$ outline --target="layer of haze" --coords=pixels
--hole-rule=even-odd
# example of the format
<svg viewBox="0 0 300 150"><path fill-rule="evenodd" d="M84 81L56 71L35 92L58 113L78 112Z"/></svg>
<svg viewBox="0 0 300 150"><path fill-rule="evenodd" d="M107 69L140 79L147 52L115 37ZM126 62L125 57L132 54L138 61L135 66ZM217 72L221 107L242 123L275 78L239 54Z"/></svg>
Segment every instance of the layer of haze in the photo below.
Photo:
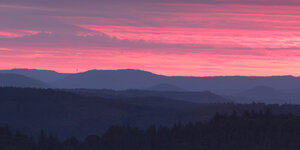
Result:
<svg viewBox="0 0 300 150"><path fill-rule="evenodd" d="M166 75L182 75L205 76L232 75L264 76L273 75L300 75L300 2L296 0L246 0L242 1L234 0L187 0L183 2L178 0L80 0L0 0L0 69L23 68L49 69L61 72L71 72L84 71L92 69L120 69L129 68L140 69Z"/></svg>

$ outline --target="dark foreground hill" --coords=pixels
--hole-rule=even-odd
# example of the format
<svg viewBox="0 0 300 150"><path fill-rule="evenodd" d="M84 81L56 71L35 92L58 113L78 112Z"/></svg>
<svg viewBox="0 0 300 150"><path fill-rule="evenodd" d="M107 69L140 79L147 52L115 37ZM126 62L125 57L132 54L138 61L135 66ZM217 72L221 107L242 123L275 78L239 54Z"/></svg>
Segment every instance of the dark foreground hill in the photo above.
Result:
<svg viewBox="0 0 300 150"><path fill-rule="evenodd" d="M84 136L90 133L101 133L109 126L115 124L130 124L142 127L144 127L150 124L171 124L177 121L183 121L198 120L206 118L213 114L213 111L209 111L204 108L199 111L197 109L201 107L200 105L188 102L172 100L171 99L156 97L136 97L125 99L113 99L97 97L88 97L81 95L48 89L14 88L0 88L0 124L8 124L16 128L20 128L28 132L36 132L42 129L45 129L52 132L57 135L63 137L70 135L74 135L80 137ZM200 119L198 115L202 117Z"/></svg>
<svg viewBox="0 0 300 150"><path fill-rule="evenodd" d="M186 123L188 124L177 123L172 126L150 126L145 129L141 129L136 127L126 126L110 126L101 136L97 133L89 135L83 140L79 140L75 137L71 137L64 140L60 140L51 134L49 135L42 130L35 140L26 134L18 132L14 133L7 127L0 127L0 148L4 150L296 150L300 149L299 139L300 137L300 117L292 114L278 115L274 115L268 110L264 112L246 111L240 114L234 112L230 115L224 114L217 114L210 120L206 122Z"/></svg>
<svg viewBox="0 0 300 150"><path fill-rule="evenodd" d="M81 138L89 134L102 134L110 125L131 125L144 128L152 124L161 125L170 125L179 121L184 123L191 121L209 120L216 112L225 113L229 113L235 110L239 112L246 110L265 110L269 107L274 113L281 114L285 114L290 112L296 114L300 114L300 107L297 105L272 105L256 104L242 105L230 103L228 104L200 104L189 102L175 100L159 97L134 97L119 99L95 97L85 96L68 92L46 89L16 88L0 88L0 124L4 125L7 124L15 129L20 129L27 133L37 134L42 128L60 137L76 136Z"/></svg>

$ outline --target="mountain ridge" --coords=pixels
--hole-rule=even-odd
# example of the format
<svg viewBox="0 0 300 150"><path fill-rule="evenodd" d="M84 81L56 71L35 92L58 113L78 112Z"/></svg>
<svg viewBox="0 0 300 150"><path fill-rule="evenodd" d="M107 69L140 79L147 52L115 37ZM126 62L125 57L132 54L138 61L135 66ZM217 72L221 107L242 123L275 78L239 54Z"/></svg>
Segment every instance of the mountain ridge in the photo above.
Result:
<svg viewBox="0 0 300 150"><path fill-rule="evenodd" d="M282 90L283 89L289 90L296 89L300 89L300 78L292 76L219 76L203 77L181 76L168 76L160 75L146 71L135 69L121 69L117 70L91 70L84 72L67 74L63 74L55 72L55 74L51 81L45 82L50 85L54 88L75 88L98 89L112 89L116 90L137 89L146 89L153 86L161 84L168 84L173 85L179 87L188 91L203 91L207 90L219 94L232 94L241 92L253 87L261 85L270 87ZM36 76L27 76L37 79ZM30 72L35 70L26 70ZM54 80L55 77L58 80Z"/></svg>
<svg viewBox="0 0 300 150"><path fill-rule="evenodd" d="M50 86L43 82L26 76L18 74L8 73L0 73L0 87L23 87L40 88L50 88Z"/></svg>
<svg viewBox="0 0 300 150"><path fill-rule="evenodd" d="M43 82L52 82L59 79L71 74L65 73L59 73L55 71L51 70L42 70L34 69L18 68L14 68L16 69L6 70L0 70L0 73L10 73L23 75L28 77L36 79Z"/></svg>

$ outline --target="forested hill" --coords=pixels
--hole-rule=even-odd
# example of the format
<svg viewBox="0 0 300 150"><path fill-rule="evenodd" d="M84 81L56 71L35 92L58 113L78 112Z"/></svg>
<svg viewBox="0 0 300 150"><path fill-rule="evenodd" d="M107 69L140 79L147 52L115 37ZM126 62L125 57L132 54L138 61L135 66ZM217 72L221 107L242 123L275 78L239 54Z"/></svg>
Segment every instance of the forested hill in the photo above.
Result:
<svg viewBox="0 0 300 150"><path fill-rule="evenodd" d="M111 90L107 90L101 89L103 90L91 89L64 89L61 91L65 91L82 95L87 96L96 97L100 97L116 99L127 99L134 98L155 97L161 97L176 100L192 102L204 104L215 103L227 103L234 102L230 99L228 99L208 91L197 92L185 91L162 91L140 90L125 90L121 91Z"/></svg>
<svg viewBox="0 0 300 150"><path fill-rule="evenodd" d="M169 126L176 122L180 121L184 123L189 122L208 120L217 112L224 113L230 113L235 110L239 113L245 110L254 110L256 111L269 109L276 114L288 114L286 113L300 114L300 105L266 105L261 103L245 104L224 103L208 104L200 104L176 100L160 97L129 97L121 99L94 97L86 96L58 90L46 89L18 88L0 88L0 125L8 124L11 128L16 129L29 133L36 134L43 129L60 137L64 137L75 136L81 138L93 133L102 134L110 125L130 125L144 128L152 124Z"/></svg>
<svg viewBox="0 0 300 150"><path fill-rule="evenodd" d="M186 123L188 124L177 123L170 127L164 126L151 126L143 130L135 127L125 126L112 126L102 135L93 134L88 136L81 141L73 136L65 140L61 140L42 131L36 140L25 134L19 132L13 133L6 127L0 128L0 148L4 150L222 150L296 150L300 149L300 117L291 114L281 115L274 115L268 110L264 112L245 111L241 116L234 112L230 115L217 114L208 122Z"/></svg>

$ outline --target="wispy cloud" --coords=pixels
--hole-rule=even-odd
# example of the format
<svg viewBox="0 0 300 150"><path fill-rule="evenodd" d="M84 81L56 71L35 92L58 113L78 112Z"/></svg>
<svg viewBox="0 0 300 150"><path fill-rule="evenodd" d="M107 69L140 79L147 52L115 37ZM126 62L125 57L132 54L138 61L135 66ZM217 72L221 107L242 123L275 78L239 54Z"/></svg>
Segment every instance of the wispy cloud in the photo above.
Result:
<svg viewBox="0 0 300 150"><path fill-rule="evenodd" d="M0 38L18 38L28 36L35 35L39 33L41 31L26 30L17 30L5 31L1 31L0 29Z"/></svg>
<svg viewBox="0 0 300 150"><path fill-rule="evenodd" d="M228 75L232 74L255 75L286 74L298 75L297 71L300 64L300 2L296 0L243 0L188 0L184 1L178 0L130 0L126 1L116 0L89 0L85 1L73 0L54 0L50 1L36 0L6 0L0 2L0 66L8 68L23 67L53 69L65 72L72 72L74 67L84 70L99 68L104 69L131 68L144 69L170 75Z"/></svg>

